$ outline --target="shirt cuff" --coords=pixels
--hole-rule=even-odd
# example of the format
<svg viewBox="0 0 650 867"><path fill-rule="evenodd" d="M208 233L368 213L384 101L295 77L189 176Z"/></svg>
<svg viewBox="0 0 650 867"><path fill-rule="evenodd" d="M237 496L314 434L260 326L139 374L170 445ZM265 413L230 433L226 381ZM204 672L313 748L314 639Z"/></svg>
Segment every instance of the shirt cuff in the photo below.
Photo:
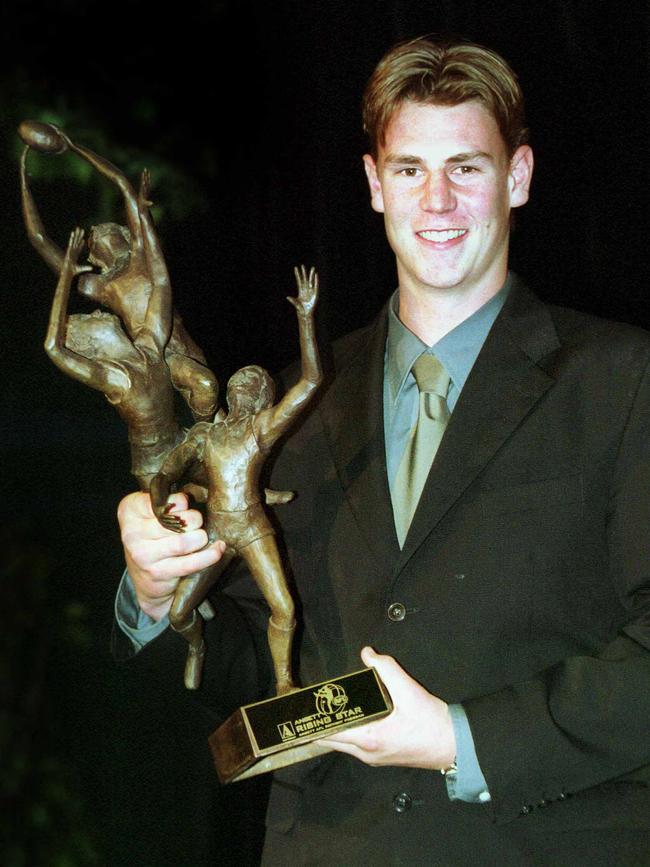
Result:
<svg viewBox="0 0 650 867"><path fill-rule="evenodd" d="M115 604L115 617L120 628L130 640L136 652L140 650L147 644L163 632L170 623L167 615L158 622L141 611L131 577L125 569L118 589Z"/></svg>
<svg viewBox="0 0 650 867"><path fill-rule="evenodd" d="M448 795L451 800L461 800L467 802L480 804L489 802L491 798L486 781L480 767L468 719L461 704L450 704L449 709L456 739L457 752L456 757L457 772L453 773L447 773L445 777Z"/></svg>

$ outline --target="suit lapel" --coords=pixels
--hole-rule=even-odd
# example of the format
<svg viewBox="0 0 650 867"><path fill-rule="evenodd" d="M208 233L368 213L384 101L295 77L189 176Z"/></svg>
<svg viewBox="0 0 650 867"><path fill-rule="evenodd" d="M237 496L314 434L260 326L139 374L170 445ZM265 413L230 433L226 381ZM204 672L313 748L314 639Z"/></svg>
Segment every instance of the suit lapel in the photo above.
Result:
<svg viewBox="0 0 650 867"><path fill-rule="evenodd" d="M381 575L391 574L399 556L399 548L396 536L387 478L383 416L383 377L387 314L382 311L357 355L338 373L334 385L323 401L320 408L327 438L340 481L360 530L375 560L376 567Z"/></svg>
<svg viewBox="0 0 650 867"><path fill-rule="evenodd" d="M408 534L398 565L400 571L447 512L479 474L555 381L536 364L545 356L559 348L559 343L553 323L545 306L520 283L516 283L507 302L489 334L473 368L455 408L435 459Z"/></svg>
<svg viewBox="0 0 650 867"><path fill-rule="evenodd" d="M555 381L537 363L560 347L554 325L545 306L517 280L509 298L489 334L461 394L436 456L402 552L397 543L387 479L383 422L383 376L386 333L385 310L369 331L367 339L354 357L337 374L336 380L320 406L321 416L339 479L361 532L374 559L378 575L398 574L449 510L476 478Z"/></svg>

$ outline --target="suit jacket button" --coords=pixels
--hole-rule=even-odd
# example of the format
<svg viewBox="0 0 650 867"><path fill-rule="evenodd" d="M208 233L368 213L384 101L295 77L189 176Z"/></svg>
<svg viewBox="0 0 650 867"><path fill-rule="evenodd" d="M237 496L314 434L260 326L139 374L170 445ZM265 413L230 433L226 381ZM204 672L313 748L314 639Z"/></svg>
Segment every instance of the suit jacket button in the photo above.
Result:
<svg viewBox="0 0 650 867"><path fill-rule="evenodd" d="M411 809L412 803L412 798L407 793L401 792L403 793L396 794L393 799L393 807L396 813L403 813Z"/></svg>
<svg viewBox="0 0 650 867"><path fill-rule="evenodd" d="M390 604L387 610L387 615L390 620L394 622L398 622L404 620L406 616L406 609L403 603L395 602Z"/></svg>
<svg viewBox="0 0 650 867"><path fill-rule="evenodd" d="M524 805L521 810L521 815L527 815L531 812L532 808L530 805Z"/></svg>

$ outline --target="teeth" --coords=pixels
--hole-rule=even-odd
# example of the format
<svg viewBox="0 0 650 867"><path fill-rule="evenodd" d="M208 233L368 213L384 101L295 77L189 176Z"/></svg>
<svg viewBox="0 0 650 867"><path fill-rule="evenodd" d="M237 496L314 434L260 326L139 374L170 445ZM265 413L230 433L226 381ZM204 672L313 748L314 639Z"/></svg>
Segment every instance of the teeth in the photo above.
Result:
<svg viewBox="0 0 650 867"><path fill-rule="evenodd" d="M449 229L447 230L425 230L417 233L417 234L427 240L434 241L440 243L451 240L466 234L466 229Z"/></svg>

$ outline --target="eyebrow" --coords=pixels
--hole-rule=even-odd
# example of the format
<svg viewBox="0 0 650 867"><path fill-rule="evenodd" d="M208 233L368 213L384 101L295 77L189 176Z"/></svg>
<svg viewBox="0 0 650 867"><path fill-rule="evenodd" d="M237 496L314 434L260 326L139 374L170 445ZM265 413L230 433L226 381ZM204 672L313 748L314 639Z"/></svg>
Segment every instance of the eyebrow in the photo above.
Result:
<svg viewBox="0 0 650 867"><path fill-rule="evenodd" d="M489 153L479 150L465 152L453 155L445 160L445 164L456 164L464 162L469 162L477 160L484 160L491 163L495 162L494 157ZM414 155L404 154L388 154L384 159L385 164L393 166L419 166L424 164L424 160L420 157Z"/></svg>
<svg viewBox="0 0 650 867"><path fill-rule="evenodd" d="M477 150L469 152L457 154L447 159L445 163L452 163L469 162L477 160L484 160L491 163L495 162L494 156L484 151Z"/></svg>

